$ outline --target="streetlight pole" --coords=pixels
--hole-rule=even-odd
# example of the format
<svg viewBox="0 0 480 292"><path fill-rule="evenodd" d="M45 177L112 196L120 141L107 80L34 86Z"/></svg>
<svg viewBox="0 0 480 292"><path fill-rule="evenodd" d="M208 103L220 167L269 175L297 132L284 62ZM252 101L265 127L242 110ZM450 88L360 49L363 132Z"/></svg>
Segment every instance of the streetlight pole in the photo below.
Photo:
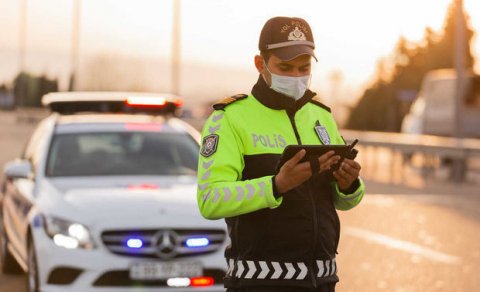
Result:
<svg viewBox="0 0 480 292"><path fill-rule="evenodd" d="M181 46L181 0L173 0L173 17L172 40L172 66L171 71L172 77L172 93L178 96L180 89L180 80Z"/></svg>
<svg viewBox="0 0 480 292"><path fill-rule="evenodd" d="M19 54L18 59L19 73L25 72L26 45L27 31L27 13L28 5L27 0L21 0L20 5L20 12L19 35Z"/></svg>
<svg viewBox="0 0 480 292"><path fill-rule="evenodd" d="M466 57L466 29L464 19L463 0L456 0L455 17L455 33L454 56L454 65L457 77L456 81L456 85L455 108L454 113L455 117L454 122L454 131L453 136L460 138L463 136L462 117L462 110L464 98L466 71L465 73Z"/></svg>
<svg viewBox="0 0 480 292"><path fill-rule="evenodd" d="M459 139L463 137L463 123L462 114L463 110L466 81L466 55L467 49L465 20L463 6L463 0L455 0L455 32L454 55L454 65L457 77L456 82L456 90L454 108L454 121L453 136ZM459 182L463 180L465 173L465 165L466 161L463 158L453 159L453 163L451 171L451 177L455 182Z"/></svg>
<svg viewBox="0 0 480 292"><path fill-rule="evenodd" d="M74 0L73 5L72 22L71 57L70 64L71 68L69 84L69 91L73 91L78 84L79 64L80 37L81 10L81 0Z"/></svg>
<svg viewBox="0 0 480 292"><path fill-rule="evenodd" d="M21 0L20 3L19 29L18 66L18 74L15 80L15 105L18 106L23 107L25 102L25 97L26 91L25 76L23 75L26 71L25 65L26 63L26 51L27 29L27 19L28 0Z"/></svg>

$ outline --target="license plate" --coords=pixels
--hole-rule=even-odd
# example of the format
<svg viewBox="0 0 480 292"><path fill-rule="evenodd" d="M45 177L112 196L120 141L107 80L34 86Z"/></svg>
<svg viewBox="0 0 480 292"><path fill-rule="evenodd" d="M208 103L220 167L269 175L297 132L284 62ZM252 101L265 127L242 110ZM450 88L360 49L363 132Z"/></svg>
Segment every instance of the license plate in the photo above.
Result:
<svg viewBox="0 0 480 292"><path fill-rule="evenodd" d="M163 280L171 278L180 277L193 277L202 276L203 272L202 265L198 262L145 262L134 264L130 269L130 278L134 280Z"/></svg>

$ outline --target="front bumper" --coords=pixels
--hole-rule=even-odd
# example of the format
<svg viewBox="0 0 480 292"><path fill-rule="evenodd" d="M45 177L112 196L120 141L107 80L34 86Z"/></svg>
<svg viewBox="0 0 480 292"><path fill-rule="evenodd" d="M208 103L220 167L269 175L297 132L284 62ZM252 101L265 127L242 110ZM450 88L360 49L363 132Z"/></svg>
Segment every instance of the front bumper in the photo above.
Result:
<svg viewBox="0 0 480 292"><path fill-rule="evenodd" d="M129 268L135 263L143 261L159 261L159 259L138 258L113 254L100 242L96 242L97 246L93 250L77 249L68 249L57 246L45 232L43 228L36 228L32 231L36 249L41 291L140 291L185 291L224 291L222 279L226 269L226 264L223 254L224 247L210 254L174 259L178 261L198 261L202 263L204 275L213 277L215 281L214 286L202 287L169 287L165 281L139 281L131 280L129 276Z"/></svg>

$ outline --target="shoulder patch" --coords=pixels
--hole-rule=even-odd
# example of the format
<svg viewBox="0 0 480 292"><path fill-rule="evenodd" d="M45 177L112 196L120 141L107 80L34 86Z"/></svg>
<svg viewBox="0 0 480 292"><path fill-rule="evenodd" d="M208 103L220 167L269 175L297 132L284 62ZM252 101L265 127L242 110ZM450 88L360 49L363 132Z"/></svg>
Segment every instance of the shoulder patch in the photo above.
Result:
<svg viewBox="0 0 480 292"><path fill-rule="evenodd" d="M331 109L327 106L321 102L320 98L318 96L314 96L310 101L312 103L322 108L331 113Z"/></svg>
<svg viewBox="0 0 480 292"><path fill-rule="evenodd" d="M202 156L207 157L211 156L212 155L216 152L218 144L219 138L220 137L216 134L210 134L203 139L201 151L200 152Z"/></svg>
<svg viewBox="0 0 480 292"><path fill-rule="evenodd" d="M236 95L224 98L213 105L213 108L216 110L222 110L227 106L239 100L244 99L249 96L245 94L238 94Z"/></svg>

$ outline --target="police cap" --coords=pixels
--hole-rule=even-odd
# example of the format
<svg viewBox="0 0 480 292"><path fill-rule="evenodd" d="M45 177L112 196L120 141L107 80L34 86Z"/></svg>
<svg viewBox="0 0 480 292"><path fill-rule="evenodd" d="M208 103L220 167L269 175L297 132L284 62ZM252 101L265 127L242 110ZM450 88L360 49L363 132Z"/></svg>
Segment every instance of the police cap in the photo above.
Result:
<svg viewBox="0 0 480 292"><path fill-rule="evenodd" d="M317 59L314 53L315 44L310 26L304 19L295 17L275 17L268 20L265 24L261 32L259 40L259 51L269 51L279 58L284 61L288 61L305 54L309 55Z"/></svg>

